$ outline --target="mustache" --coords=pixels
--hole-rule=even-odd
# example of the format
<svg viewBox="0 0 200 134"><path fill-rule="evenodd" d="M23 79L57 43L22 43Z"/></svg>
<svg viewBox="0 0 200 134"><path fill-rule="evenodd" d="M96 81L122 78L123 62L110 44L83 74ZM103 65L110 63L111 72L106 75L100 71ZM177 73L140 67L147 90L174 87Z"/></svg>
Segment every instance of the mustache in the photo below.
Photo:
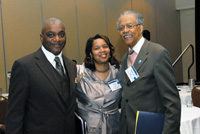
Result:
<svg viewBox="0 0 200 134"><path fill-rule="evenodd" d="M133 34L124 33L124 34L122 35L124 39L126 35L127 37L128 35L131 36L129 35L133 36Z"/></svg>

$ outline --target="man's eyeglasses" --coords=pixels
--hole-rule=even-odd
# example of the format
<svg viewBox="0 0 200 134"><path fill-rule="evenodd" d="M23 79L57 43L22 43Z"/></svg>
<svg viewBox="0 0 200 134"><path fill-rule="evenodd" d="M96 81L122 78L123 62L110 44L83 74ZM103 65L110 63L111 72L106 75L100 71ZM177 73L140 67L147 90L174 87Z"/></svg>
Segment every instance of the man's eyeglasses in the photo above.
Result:
<svg viewBox="0 0 200 134"><path fill-rule="evenodd" d="M138 24L134 25L131 23L129 23L125 25L121 25L118 27L118 31L122 31L126 28L125 27L128 29L131 29L135 27L133 26L137 26L142 24Z"/></svg>

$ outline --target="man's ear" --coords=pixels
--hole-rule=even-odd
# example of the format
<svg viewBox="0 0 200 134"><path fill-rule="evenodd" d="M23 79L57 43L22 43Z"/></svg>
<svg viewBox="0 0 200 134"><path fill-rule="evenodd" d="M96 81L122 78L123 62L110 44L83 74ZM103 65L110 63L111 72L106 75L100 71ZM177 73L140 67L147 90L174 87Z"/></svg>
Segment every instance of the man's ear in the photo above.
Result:
<svg viewBox="0 0 200 134"><path fill-rule="evenodd" d="M40 38L42 44L43 42L43 34L40 34Z"/></svg>
<svg viewBox="0 0 200 134"><path fill-rule="evenodd" d="M143 33L144 26L143 25L139 25L140 31L140 33Z"/></svg>

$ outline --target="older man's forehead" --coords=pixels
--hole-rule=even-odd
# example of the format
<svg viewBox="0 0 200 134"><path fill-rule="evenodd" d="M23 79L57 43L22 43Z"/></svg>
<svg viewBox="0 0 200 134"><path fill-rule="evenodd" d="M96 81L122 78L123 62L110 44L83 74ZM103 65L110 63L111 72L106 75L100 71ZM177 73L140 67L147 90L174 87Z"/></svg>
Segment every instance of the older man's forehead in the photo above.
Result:
<svg viewBox="0 0 200 134"><path fill-rule="evenodd" d="M131 23L136 22L136 17L132 14L126 14L120 18L119 23L119 24L123 23L128 24L126 23Z"/></svg>

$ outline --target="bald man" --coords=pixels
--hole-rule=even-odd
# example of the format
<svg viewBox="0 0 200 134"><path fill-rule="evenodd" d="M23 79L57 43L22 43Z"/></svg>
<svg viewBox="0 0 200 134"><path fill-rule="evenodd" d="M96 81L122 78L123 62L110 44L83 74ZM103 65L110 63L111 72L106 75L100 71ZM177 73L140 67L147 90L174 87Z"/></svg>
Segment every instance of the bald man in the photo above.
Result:
<svg viewBox="0 0 200 134"><path fill-rule="evenodd" d="M75 82L76 72L76 67L74 62L73 62L62 54L62 51L65 46L66 42L66 37L64 23L63 25L62 21L56 18L50 18L44 22L42 27L42 31L40 35L40 38L42 45L37 51L31 54L19 59L15 61L12 68L10 84L8 104L8 110L6 122L6 134L75 134L75 121L74 112L76 105L75 99L76 97L76 86Z"/></svg>

